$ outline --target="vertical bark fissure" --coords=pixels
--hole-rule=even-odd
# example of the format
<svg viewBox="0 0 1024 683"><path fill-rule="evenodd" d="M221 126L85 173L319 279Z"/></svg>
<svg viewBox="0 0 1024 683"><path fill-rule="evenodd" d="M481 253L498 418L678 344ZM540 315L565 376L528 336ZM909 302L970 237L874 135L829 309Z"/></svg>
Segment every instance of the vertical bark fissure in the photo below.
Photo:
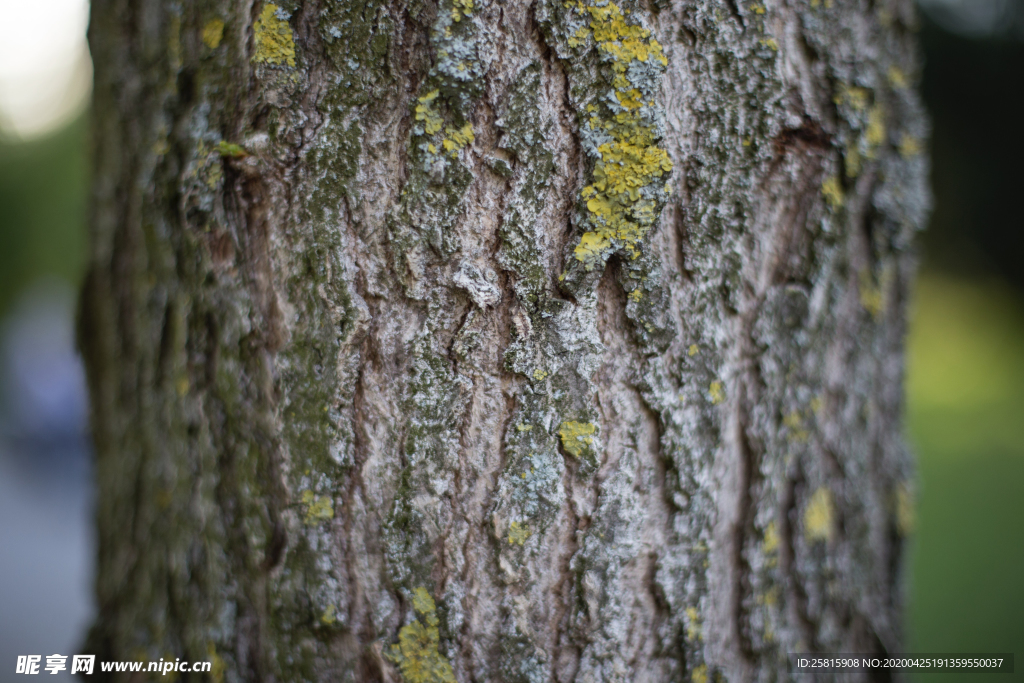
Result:
<svg viewBox="0 0 1024 683"><path fill-rule="evenodd" d="M555 593L552 597L556 602L552 624L552 634L550 648L553 674L552 679L558 683L567 683L574 680L579 668L579 650L571 634L570 621L576 598L576 574L572 566L572 560L579 548L578 535L583 521L577 512L573 494L575 476L577 468L573 466L565 466L562 482L567 494L564 512L565 522L560 543L561 552L558 561L559 580L553 585ZM562 457L568 461L571 456L563 452Z"/></svg>
<svg viewBox="0 0 1024 683"><path fill-rule="evenodd" d="M798 645L808 652L818 652L820 647L817 641L818 625L811 620L807 610L808 597L796 567L796 535L794 518L797 513L796 488L803 480L802 474L798 471L793 474L787 475L779 505L780 569L785 580L788 597L789 609L795 617L795 625L800 634Z"/></svg>

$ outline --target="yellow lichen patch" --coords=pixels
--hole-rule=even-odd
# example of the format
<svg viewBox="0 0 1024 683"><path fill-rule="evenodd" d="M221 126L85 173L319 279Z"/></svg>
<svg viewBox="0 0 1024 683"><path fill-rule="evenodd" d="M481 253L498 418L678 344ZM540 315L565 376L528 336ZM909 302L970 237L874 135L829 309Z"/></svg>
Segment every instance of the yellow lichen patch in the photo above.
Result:
<svg viewBox="0 0 1024 683"><path fill-rule="evenodd" d="M905 89L908 85L908 81L906 76L902 70L896 66L891 66L888 71L888 79L890 84L897 89Z"/></svg>
<svg viewBox="0 0 1024 683"><path fill-rule="evenodd" d="M333 625L337 620L336 613L336 609L334 605L329 605L321 616L320 619L321 622L326 625Z"/></svg>
<svg viewBox="0 0 1024 683"><path fill-rule="evenodd" d="M762 547L762 552L767 555L775 553L778 549L779 543L779 538L776 525L774 521L772 521L766 526Z"/></svg>
<svg viewBox="0 0 1024 683"><path fill-rule="evenodd" d="M274 65L286 65L290 67L295 67L295 49L292 30L288 22L278 16L279 7L268 2L264 7L260 16L254 24L255 48L255 53L252 59L253 63L264 63Z"/></svg>
<svg viewBox="0 0 1024 683"><path fill-rule="evenodd" d="M474 0L453 0L453 5L451 13L452 18L455 22L459 22L464 16L467 17L471 15L474 8Z"/></svg>
<svg viewBox="0 0 1024 683"><path fill-rule="evenodd" d="M712 403L716 405L722 403L725 398L724 388L721 381L716 380L711 382L709 386L709 395Z"/></svg>
<svg viewBox="0 0 1024 683"><path fill-rule="evenodd" d="M780 589L778 586L774 586L764 593L757 595L755 599L758 604L769 607L769 608L774 607L778 604L780 595Z"/></svg>
<svg viewBox="0 0 1024 683"><path fill-rule="evenodd" d="M702 629L699 614L695 606L691 606L686 608L685 612L686 616L686 635L688 640L695 641L702 639Z"/></svg>
<svg viewBox="0 0 1024 683"><path fill-rule="evenodd" d="M532 533L525 524L513 521L510 526L509 530L508 539L509 544L515 544L521 546L529 539Z"/></svg>
<svg viewBox="0 0 1024 683"><path fill-rule="evenodd" d="M706 664L701 664L694 668L691 675L691 679L692 683L707 683L708 679L707 666Z"/></svg>
<svg viewBox="0 0 1024 683"><path fill-rule="evenodd" d="M170 17L168 36L168 54L171 67L173 71L179 70L182 66L181 27L181 16L177 13L173 13Z"/></svg>
<svg viewBox="0 0 1024 683"><path fill-rule="evenodd" d="M778 42L773 38L769 38L761 40L760 44L774 51L778 51L779 47Z"/></svg>
<svg viewBox="0 0 1024 683"><path fill-rule="evenodd" d="M764 5L757 3L750 5L750 10L756 14L761 15L765 14L766 10Z"/></svg>
<svg viewBox="0 0 1024 683"><path fill-rule="evenodd" d="M205 45L211 49L216 49L221 42L223 36L224 22L219 19L213 19L206 23L202 31L202 39Z"/></svg>
<svg viewBox="0 0 1024 683"><path fill-rule="evenodd" d="M594 232L587 232L581 238L580 244L574 249L574 253L577 259L583 262L592 262L607 249L611 246L611 239Z"/></svg>
<svg viewBox="0 0 1024 683"><path fill-rule="evenodd" d="M691 344L687 351L687 355L691 357L696 356L699 352L699 348L697 344Z"/></svg>
<svg viewBox="0 0 1024 683"><path fill-rule="evenodd" d="M591 183L580 193L586 205L589 227L573 254L590 271L611 248L623 248L634 258L638 256L637 246L654 223L657 204L650 188L645 195L640 190L654 186L664 193L665 182L655 182L673 168L667 152L654 144L655 135L643 111L653 105L652 96L630 80L630 64L647 64L660 68L668 64L661 46L646 28L628 23L620 7L613 2L600 5L588 5L581 1L569 4L590 21L588 25L577 29L568 39L570 47L581 47L592 36L602 57L611 66L613 103L604 114L597 105L588 105L589 118L584 124L587 130L612 140L599 145Z"/></svg>
<svg viewBox="0 0 1024 683"><path fill-rule="evenodd" d="M629 293L628 297L631 301L635 302L639 302L642 298L643 294L641 289L638 287L633 290L633 291Z"/></svg>
<svg viewBox="0 0 1024 683"><path fill-rule="evenodd" d="M214 683L223 683L225 670L225 664L222 658L217 654L216 647L213 641L207 641L207 652L208 660L212 663L210 674Z"/></svg>
<svg viewBox="0 0 1024 683"><path fill-rule="evenodd" d="M316 497L311 490L306 490L302 492L302 502L306 507L306 512L304 518L305 523L309 525L315 524L320 521L329 520L334 517L333 502L329 496Z"/></svg>
<svg viewBox="0 0 1024 683"><path fill-rule="evenodd" d="M415 120L424 123L424 130L427 135L433 135L441 129L443 122L441 115L433 108L433 103L439 94L439 90L434 90L419 98L418 103L415 109Z"/></svg>
<svg viewBox="0 0 1024 683"><path fill-rule="evenodd" d="M919 155L921 152L921 142L916 138L907 134L902 134L899 146L900 154L905 158L910 158Z"/></svg>
<svg viewBox="0 0 1024 683"><path fill-rule="evenodd" d="M845 173L848 178L855 178L860 174L861 168L861 159L859 150L856 142L851 142L847 147L844 159Z"/></svg>
<svg viewBox="0 0 1024 683"><path fill-rule="evenodd" d="M442 142L444 149L450 153L454 157L456 153L467 145L475 141L475 136L471 123L466 123L461 129L457 129L450 127L446 128L446 137Z"/></svg>
<svg viewBox="0 0 1024 683"><path fill-rule="evenodd" d="M538 368L532 373L533 378L537 381L541 381L547 377L548 373L542 369Z"/></svg>
<svg viewBox="0 0 1024 683"><path fill-rule="evenodd" d="M879 105L875 105L869 113L868 125L865 135L865 139L868 149L867 157L873 158L876 151L882 144L885 140L886 135L885 116L884 109Z"/></svg>
<svg viewBox="0 0 1024 683"><path fill-rule="evenodd" d="M517 431L522 432L527 432L532 430L533 426L528 424L520 423L516 425Z"/></svg>
<svg viewBox="0 0 1024 683"><path fill-rule="evenodd" d="M210 165L207 171L206 184L211 190L215 189L223 177L223 171L220 164L215 163L215 164Z"/></svg>
<svg viewBox="0 0 1024 683"><path fill-rule="evenodd" d="M812 495L804 514L804 536L809 541L830 540L834 532L834 512L831 492L826 487L819 487Z"/></svg>
<svg viewBox="0 0 1024 683"><path fill-rule="evenodd" d="M809 403L809 407L811 414L815 415L819 414L823 407L823 398L819 395L815 395Z"/></svg>
<svg viewBox="0 0 1024 683"><path fill-rule="evenodd" d="M590 36L590 31L586 26L582 26L577 29L575 33L568 38L567 41L570 47L575 48L583 45Z"/></svg>
<svg viewBox="0 0 1024 683"><path fill-rule="evenodd" d="M399 643L392 644L387 657L397 665L406 683L455 683L454 673L449 661L438 651L439 639L439 620L436 614L436 606L432 597L422 586L413 592L413 609L423 620L418 619L403 627L399 633Z"/></svg>
<svg viewBox="0 0 1024 683"><path fill-rule="evenodd" d="M850 86L843 84L840 88L840 93L834 98L834 102L838 105L847 104L856 111L860 111L866 108L870 99L870 94L867 89L854 86Z"/></svg>
<svg viewBox="0 0 1024 683"><path fill-rule="evenodd" d="M901 536L906 537L913 533L916 526L916 506L913 492L906 482L902 482L897 487L895 493L895 512L897 529Z"/></svg>
<svg viewBox="0 0 1024 683"><path fill-rule="evenodd" d="M802 416L796 410L783 417L783 424L789 428L789 438L798 442L806 442L809 436L808 431L804 428Z"/></svg>
<svg viewBox="0 0 1024 683"><path fill-rule="evenodd" d="M597 427L591 423L582 423L574 421L563 422L558 432L564 449L568 453L574 457L579 458L584 452L588 450L593 443Z"/></svg>
<svg viewBox="0 0 1024 683"><path fill-rule="evenodd" d="M831 176L822 183L822 193L830 206L834 209L838 209L842 207L844 203L844 198L843 191L837 176Z"/></svg>
<svg viewBox="0 0 1024 683"><path fill-rule="evenodd" d="M878 284L876 284L869 271L865 269L860 272L859 279L859 296L862 307L874 318L878 318L883 309L884 299L882 289Z"/></svg>

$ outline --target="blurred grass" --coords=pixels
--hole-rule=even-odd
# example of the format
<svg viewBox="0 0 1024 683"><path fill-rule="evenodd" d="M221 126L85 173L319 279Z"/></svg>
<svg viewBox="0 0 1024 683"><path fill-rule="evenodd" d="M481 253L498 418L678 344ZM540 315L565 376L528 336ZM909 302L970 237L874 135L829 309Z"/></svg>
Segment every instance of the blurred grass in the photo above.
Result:
<svg viewBox="0 0 1024 683"><path fill-rule="evenodd" d="M4 315L19 292L33 281L46 276L62 279L77 287L83 271L86 253L87 151L87 118L83 116L69 126L51 136L25 143L0 143L0 318Z"/></svg>
<svg viewBox="0 0 1024 683"><path fill-rule="evenodd" d="M1001 284L927 275L920 277L914 299L908 343L908 431L919 458L918 530L912 544L908 652L1024 652L1024 307L1018 293ZM956 680L990 680L984 675L955 674ZM1024 679L1018 662L1015 679Z"/></svg>

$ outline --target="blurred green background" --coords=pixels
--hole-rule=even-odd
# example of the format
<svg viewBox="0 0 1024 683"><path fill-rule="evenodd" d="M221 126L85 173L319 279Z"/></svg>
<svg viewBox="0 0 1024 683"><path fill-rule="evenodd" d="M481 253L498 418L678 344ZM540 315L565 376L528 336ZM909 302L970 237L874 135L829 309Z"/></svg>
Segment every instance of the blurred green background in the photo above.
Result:
<svg viewBox="0 0 1024 683"><path fill-rule="evenodd" d="M82 275L87 241L85 228L88 186L88 126L84 117L80 117L67 127L41 139L20 143L0 142L0 317L7 313L19 293L38 279L49 276L76 284Z"/></svg>
<svg viewBox="0 0 1024 683"><path fill-rule="evenodd" d="M1024 139L1017 126L1024 112L1024 35L1020 2L985 0L1009 8L1001 22L982 30L966 30L940 8L923 17L920 33L926 60L923 90L933 123L932 157L935 210L929 231L922 236L923 269L914 294L908 343L907 431L919 463L916 526L907 578L909 595L908 652L1014 651L1024 655L1024 287L1024 224L1018 198L1024 194ZM27 286L47 275L77 285L84 266L88 160L87 124L81 117L60 131L30 142L0 141L0 320ZM933 0L933 6L956 6L955 0Z"/></svg>

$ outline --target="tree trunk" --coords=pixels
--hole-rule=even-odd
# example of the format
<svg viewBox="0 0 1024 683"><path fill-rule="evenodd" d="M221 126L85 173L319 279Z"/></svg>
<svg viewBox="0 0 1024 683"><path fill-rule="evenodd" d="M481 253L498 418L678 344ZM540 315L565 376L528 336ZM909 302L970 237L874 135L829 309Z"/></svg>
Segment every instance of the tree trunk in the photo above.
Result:
<svg viewBox="0 0 1024 683"><path fill-rule="evenodd" d="M925 122L912 85L918 71L910 0L653 0L644 6L623 0L277 0L93 0L90 37L95 63L95 163L90 268L82 299L79 341L89 369L99 488L98 618L88 643L101 659L210 659L219 681L624 681L784 680L787 652L899 652L902 547L912 524L913 467L901 438L902 348L913 239L927 212Z"/></svg>

